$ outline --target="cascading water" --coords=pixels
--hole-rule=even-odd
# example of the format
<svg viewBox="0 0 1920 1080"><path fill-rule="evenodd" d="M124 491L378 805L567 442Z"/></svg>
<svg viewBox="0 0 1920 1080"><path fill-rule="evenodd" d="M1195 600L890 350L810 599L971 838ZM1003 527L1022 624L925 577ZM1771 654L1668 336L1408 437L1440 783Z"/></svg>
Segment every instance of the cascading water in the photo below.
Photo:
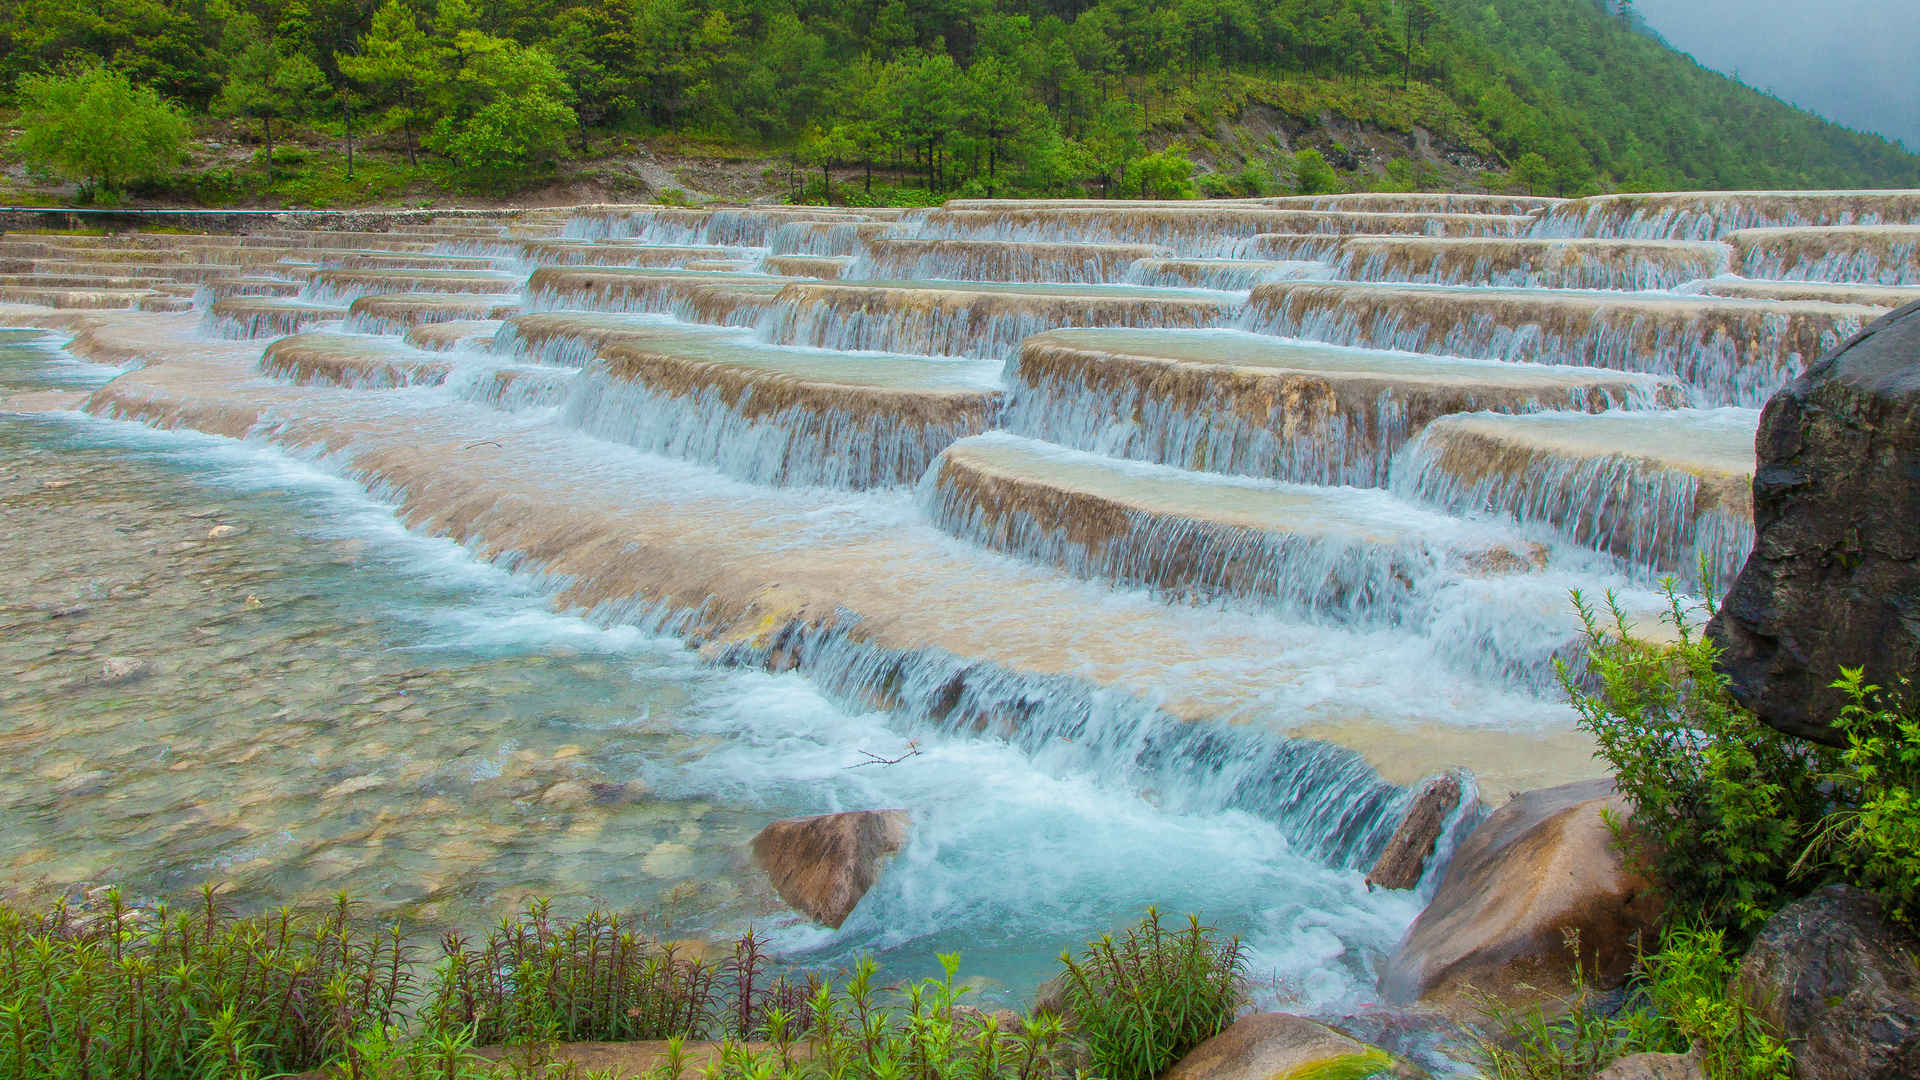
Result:
<svg viewBox="0 0 1920 1080"><path fill-rule="evenodd" d="M657 909L694 933L761 925L786 955L830 965L876 950L903 976L951 948L1018 998L1064 948L1157 902L1233 928L1315 1008L1357 1007L1423 893L1367 892L1360 880L1422 776L1464 765L1490 797L1593 774L1591 748L1555 696L1553 662L1581 660L1567 590L1614 591L1634 618L1659 608L1655 577L1708 563L1724 577L1751 547L1752 406L1897 296L1833 287L1910 284L1917 193L1630 196L1585 200L1379 194L1189 203L958 201L931 211L605 207L369 231L274 229L254 237L0 237L10 318L63 336L1 334L0 432L37 508L29 541L0 554L64 616L15 622L7 705L46 719L0 775L29 828L0 842L0 865L27 866L60 849L87 878L113 871L157 891L225 875L264 905L349 888L402 918L456 930L485 926L527 895ZM812 929L783 910L740 852L771 817L880 806L913 812L911 842L840 932ZM152 658L144 681L110 686L93 674L110 649ZM100 517L89 477L112 472L140 496ZM139 714L138 754L117 719ZM194 294L202 313L163 314Z"/></svg>

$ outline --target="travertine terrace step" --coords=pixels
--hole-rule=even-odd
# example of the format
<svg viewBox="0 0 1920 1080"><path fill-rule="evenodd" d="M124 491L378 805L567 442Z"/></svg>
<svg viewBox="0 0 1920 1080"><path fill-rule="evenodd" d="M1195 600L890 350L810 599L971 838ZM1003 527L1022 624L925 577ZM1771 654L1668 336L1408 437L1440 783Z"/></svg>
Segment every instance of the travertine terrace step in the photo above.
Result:
<svg viewBox="0 0 1920 1080"><path fill-rule="evenodd" d="M1319 262L1295 260L1195 259L1146 258L1134 262L1128 269L1124 279L1127 283L1153 287L1190 288L1236 291L1250 290L1255 285L1269 282L1329 277L1329 267Z"/></svg>
<svg viewBox="0 0 1920 1080"><path fill-rule="evenodd" d="M266 347L260 363L261 372L299 384L340 386L358 389L379 389L419 385L437 385L445 380L452 366L445 360L402 344L393 338L333 333L303 333L277 339Z"/></svg>
<svg viewBox="0 0 1920 1080"><path fill-rule="evenodd" d="M1674 381L1656 376L1583 368L1506 363L1347 348L1223 330L1144 330L1086 329L1053 331L1026 339L1008 371L1014 387L1005 423L1016 432L1077 448L1195 469L1319 483L1377 485L1385 483L1390 457L1419 429L1441 415L1479 410L1600 409L1680 405L1685 395Z"/></svg>
<svg viewBox="0 0 1920 1080"><path fill-rule="evenodd" d="M646 339L673 325L662 315L574 311L553 311L521 314L503 321L493 344L493 351L502 357L514 357L553 366L584 367L605 347L632 338Z"/></svg>
<svg viewBox="0 0 1920 1080"><path fill-rule="evenodd" d="M1728 234L1725 240L1732 250L1735 270L1748 277L1853 282L1886 285L1920 285L1920 225L1879 225L1814 228L1760 228L1739 230Z"/></svg>
<svg viewBox="0 0 1920 1080"><path fill-rule="evenodd" d="M523 280L520 276L503 272L354 269L323 269L314 272L309 281L309 298L344 300L372 293L425 293L500 294L518 292Z"/></svg>
<svg viewBox="0 0 1920 1080"><path fill-rule="evenodd" d="M541 267L533 272L526 286L529 310L567 310L672 314L691 322L731 326L751 326L771 306L787 280L761 275L627 267Z"/></svg>
<svg viewBox="0 0 1920 1080"><path fill-rule="evenodd" d="M750 487L650 455L628 453L476 406L395 407L387 395L265 383L253 373L259 349L249 343L172 342L165 333L189 332L190 319L117 315L142 320L125 344L155 359L96 392L87 407L103 415L259 437L303 454L324 446L358 480L389 494L408 526L512 564L559 589L554 604L614 621L666 625L712 654L743 663L793 663L838 699L1000 731L1044 723L1035 707L1101 724L1106 716L1254 724L1266 731L1326 739L1361 751L1397 783L1415 782L1441 762L1466 764L1493 790L1530 788L1594 774L1590 746L1552 707L1460 677L1443 667L1382 662L1381 636L1245 612L1156 603L1142 591L1111 591L1044 568L968 548L930 526L904 519L895 500L849 499L845 493ZM1496 708L1500 724L1460 722Z"/></svg>
<svg viewBox="0 0 1920 1080"><path fill-rule="evenodd" d="M1684 283L1725 273L1729 254L1723 245L1699 242L1597 239L1479 238L1447 238L1354 236L1342 239L1334 262L1338 276L1351 280L1567 289L1670 290Z"/></svg>
<svg viewBox="0 0 1920 1080"><path fill-rule="evenodd" d="M987 283L864 282L791 284L782 289L761 330L774 342L852 351L877 351L949 356L1000 357L1030 335L1054 328L1077 326L1151 326L1196 327L1220 325L1240 307L1240 299L1230 294L1120 286L1023 285Z"/></svg>
<svg viewBox="0 0 1920 1080"><path fill-rule="evenodd" d="M540 365L507 363L503 364L462 366L449 378L449 389L461 398L506 411L553 408L562 405L580 374L577 370Z"/></svg>
<svg viewBox="0 0 1920 1080"><path fill-rule="evenodd" d="M817 221L847 223L894 221L903 213L896 209L864 208L857 211L823 207L770 206L766 207L702 209L635 207L576 208L569 216L565 236L588 239L633 239L662 244L707 244L756 247L768 247L774 232L783 224Z"/></svg>
<svg viewBox="0 0 1920 1080"><path fill-rule="evenodd" d="M893 222L796 221L778 225L770 236L770 254L774 256L856 256L874 239L895 235L900 232L900 224Z"/></svg>
<svg viewBox="0 0 1920 1080"><path fill-rule="evenodd" d="M319 266L328 269L356 269L412 271L459 271L489 273L498 270L502 260L486 256L351 251L337 252L326 251L313 253Z"/></svg>
<svg viewBox="0 0 1920 1080"><path fill-rule="evenodd" d="M1255 260L1332 262L1337 256L1348 236L1331 233L1259 233L1237 244L1237 254L1241 257Z"/></svg>
<svg viewBox="0 0 1920 1080"><path fill-rule="evenodd" d="M766 483L812 483L859 488L913 482L945 445L990 428L1000 400L997 365L870 354L855 355L765 345L737 332L665 324L633 328L603 348L573 387L564 415L586 432L646 449L712 464L731 474Z"/></svg>
<svg viewBox="0 0 1920 1080"><path fill-rule="evenodd" d="M201 288L207 297L215 299L233 296L251 296L294 297L304 288L303 282L283 278L258 275L238 275L229 277L211 279L201 284Z"/></svg>
<svg viewBox="0 0 1920 1080"><path fill-rule="evenodd" d="M1516 215L1411 214L1276 209L1248 206L1215 206L1197 203L1126 207L1072 206L960 210L942 208L927 215L922 224L922 236L949 239L1141 243L1166 246L1181 254L1268 254L1241 249L1255 235L1285 233L1402 233L1457 236L1512 235L1532 226L1533 218Z"/></svg>
<svg viewBox="0 0 1920 1080"><path fill-rule="evenodd" d="M590 243L579 241L550 240L523 244L521 250L523 259L546 266L683 267L691 262L740 259L747 255L742 249L708 245L688 246L664 246L617 242Z"/></svg>
<svg viewBox="0 0 1920 1080"><path fill-rule="evenodd" d="M1507 215L1529 215L1564 204L1567 200L1551 197L1461 193L1433 193L1357 192L1353 193L1275 197L1258 201L1274 207L1402 213L1461 213Z"/></svg>
<svg viewBox="0 0 1920 1080"><path fill-rule="evenodd" d="M982 241L893 238L869 239L854 276L867 279L1077 283L1096 284L1124 281L1129 265L1140 259L1171 256L1172 252L1162 246L1139 244Z"/></svg>
<svg viewBox="0 0 1920 1080"><path fill-rule="evenodd" d="M1723 278L1703 283L1699 288L1704 295L1783 301L1805 301L1895 308L1920 298L1920 287L1900 287L1828 282Z"/></svg>
<svg viewBox="0 0 1920 1080"><path fill-rule="evenodd" d="M1716 239L1736 230L1761 227L1902 224L1920 224L1920 190L1864 190L1858 191L1749 191L1618 194L1568 201L1543 212L1531 232L1540 236L1599 236L1701 240Z"/></svg>
<svg viewBox="0 0 1920 1080"><path fill-rule="evenodd" d="M1544 549L1492 527L1476 525L1402 501L1383 491L1309 486L1187 472L1169 467L1113 460L999 432L959 441L942 455L922 488L921 501L934 523L971 542L1062 568L1073 574L1203 599L1225 596L1356 622L1419 620L1423 597L1451 578L1525 572L1545 561Z"/></svg>
<svg viewBox="0 0 1920 1080"><path fill-rule="evenodd" d="M0 303L22 304L64 309L127 309L136 307L141 299L155 294L145 289L82 289L40 288L29 286L0 286Z"/></svg>
<svg viewBox="0 0 1920 1080"><path fill-rule="evenodd" d="M1756 410L1730 409L1600 413L1473 414L1437 419L1420 434L1394 469L1393 490L1457 513L1492 512L1549 526L1572 541L1615 555L1636 565L1693 579L1704 557L1723 583L1745 558L1753 539L1751 498Z"/></svg>
<svg viewBox="0 0 1920 1080"><path fill-rule="evenodd" d="M334 249L376 250L398 252L428 252L441 240L456 238L361 230L331 230L318 229L274 231L253 234L263 240L303 250Z"/></svg>
<svg viewBox="0 0 1920 1080"><path fill-rule="evenodd" d="M243 265L231 263L122 263L83 261L36 262L25 268L8 268L10 272L26 272L59 275L101 275L149 278L159 280L194 283L239 274L272 272L272 264Z"/></svg>
<svg viewBox="0 0 1920 1080"><path fill-rule="evenodd" d="M1570 291L1537 291L1350 283L1278 283L1254 288L1243 325L1257 331L1353 345L1518 361L1558 363L1652 372L1676 377L1693 389L1697 405L1758 405L1799 371L1882 313L1881 308L1856 305Z"/></svg>
<svg viewBox="0 0 1920 1080"><path fill-rule="evenodd" d="M0 273L0 288L81 289L145 290L163 282L171 283L170 279L93 274L38 274L26 272Z"/></svg>
<svg viewBox="0 0 1920 1080"><path fill-rule="evenodd" d="M460 350L481 351L490 347L504 322L499 320L460 320L419 323L408 328L402 338L409 345L427 351L447 351Z"/></svg>
<svg viewBox="0 0 1920 1080"><path fill-rule="evenodd" d="M234 296L215 300L207 309L203 324L205 329L216 336L232 338L254 338L292 334L314 324L344 319L348 313L345 307L318 303L299 299L261 296Z"/></svg>
<svg viewBox="0 0 1920 1080"><path fill-rule="evenodd" d="M855 260L849 256L768 255L762 263L767 273L786 277L822 280L839 280L847 276Z"/></svg>
<svg viewBox="0 0 1920 1080"><path fill-rule="evenodd" d="M358 332L381 333L403 333L413 325L460 320L500 320L519 312L518 296L509 295L469 295L454 293L385 293L359 297L348 308L347 329Z"/></svg>

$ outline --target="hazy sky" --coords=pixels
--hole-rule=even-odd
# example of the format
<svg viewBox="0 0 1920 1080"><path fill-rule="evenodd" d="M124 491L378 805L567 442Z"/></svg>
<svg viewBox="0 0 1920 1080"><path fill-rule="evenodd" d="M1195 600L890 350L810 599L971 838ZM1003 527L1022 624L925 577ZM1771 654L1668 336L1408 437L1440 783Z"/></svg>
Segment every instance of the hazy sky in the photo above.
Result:
<svg viewBox="0 0 1920 1080"><path fill-rule="evenodd" d="M1920 0L1635 0L1640 15L1671 44L1712 69L1737 74L1746 83L1847 126L1899 139L1909 148L1920 152Z"/></svg>

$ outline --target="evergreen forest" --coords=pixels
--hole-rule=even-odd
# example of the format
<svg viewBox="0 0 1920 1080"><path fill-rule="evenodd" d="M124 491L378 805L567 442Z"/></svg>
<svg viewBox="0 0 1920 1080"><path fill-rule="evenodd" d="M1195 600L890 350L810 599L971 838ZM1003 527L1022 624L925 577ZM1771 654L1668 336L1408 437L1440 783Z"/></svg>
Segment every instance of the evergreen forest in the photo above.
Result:
<svg viewBox="0 0 1920 1080"><path fill-rule="evenodd" d="M276 166L298 170L284 140L294 130L344 148L349 176L358 144L363 176L433 176L435 184L496 194L540 184L564 162L589 160L613 144L670 137L722 152L784 160L796 196L836 201L932 201L956 195L1253 196L1354 188L1473 186L1571 196L1616 190L1920 186L1920 160L1895 143L1832 124L1702 67L1644 31L1627 0L5 0L0 4L0 87L19 108L15 149L40 171L60 168L59 156L24 151L86 132L34 140L35 125L77 127L76 115L145 116L146 159L90 173L87 166L66 164L84 193L127 185L217 204L256 180L249 175L189 175L180 153L152 135L183 119L202 132L221 123L256 147L253 160L273 182ZM1401 138L1405 155L1351 146L1340 133L1365 131Z"/></svg>

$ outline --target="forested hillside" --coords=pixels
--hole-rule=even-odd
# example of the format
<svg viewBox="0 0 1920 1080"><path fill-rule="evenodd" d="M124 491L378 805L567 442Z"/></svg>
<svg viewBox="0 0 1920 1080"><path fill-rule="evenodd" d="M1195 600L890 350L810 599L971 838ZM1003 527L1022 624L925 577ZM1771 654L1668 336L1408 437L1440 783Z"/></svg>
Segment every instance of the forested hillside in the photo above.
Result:
<svg viewBox="0 0 1920 1080"><path fill-rule="evenodd" d="M225 118L262 144L256 160L272 184L274 141L292 129L360 150L363 173L505 192L551 177L555 167L646 136L677 135L736 152L778 157L836 200L1006 193L1255 194L1334 187L1494 184L1560 194L1683 187L1920 186L1920 160L1882 139L1843 130L1699 67L1590 0L536 0L6 0L0 8L0 84L20 102L23 127L75 114L49 77L99 62L200 117ZM255 185L244 167L209 180L163 162L132 170L147 186L213 202ZM1342 132L1397 133L1426 153L1386 154L1340 141ZM365 156L372 135L386 157Z"/></svg>

